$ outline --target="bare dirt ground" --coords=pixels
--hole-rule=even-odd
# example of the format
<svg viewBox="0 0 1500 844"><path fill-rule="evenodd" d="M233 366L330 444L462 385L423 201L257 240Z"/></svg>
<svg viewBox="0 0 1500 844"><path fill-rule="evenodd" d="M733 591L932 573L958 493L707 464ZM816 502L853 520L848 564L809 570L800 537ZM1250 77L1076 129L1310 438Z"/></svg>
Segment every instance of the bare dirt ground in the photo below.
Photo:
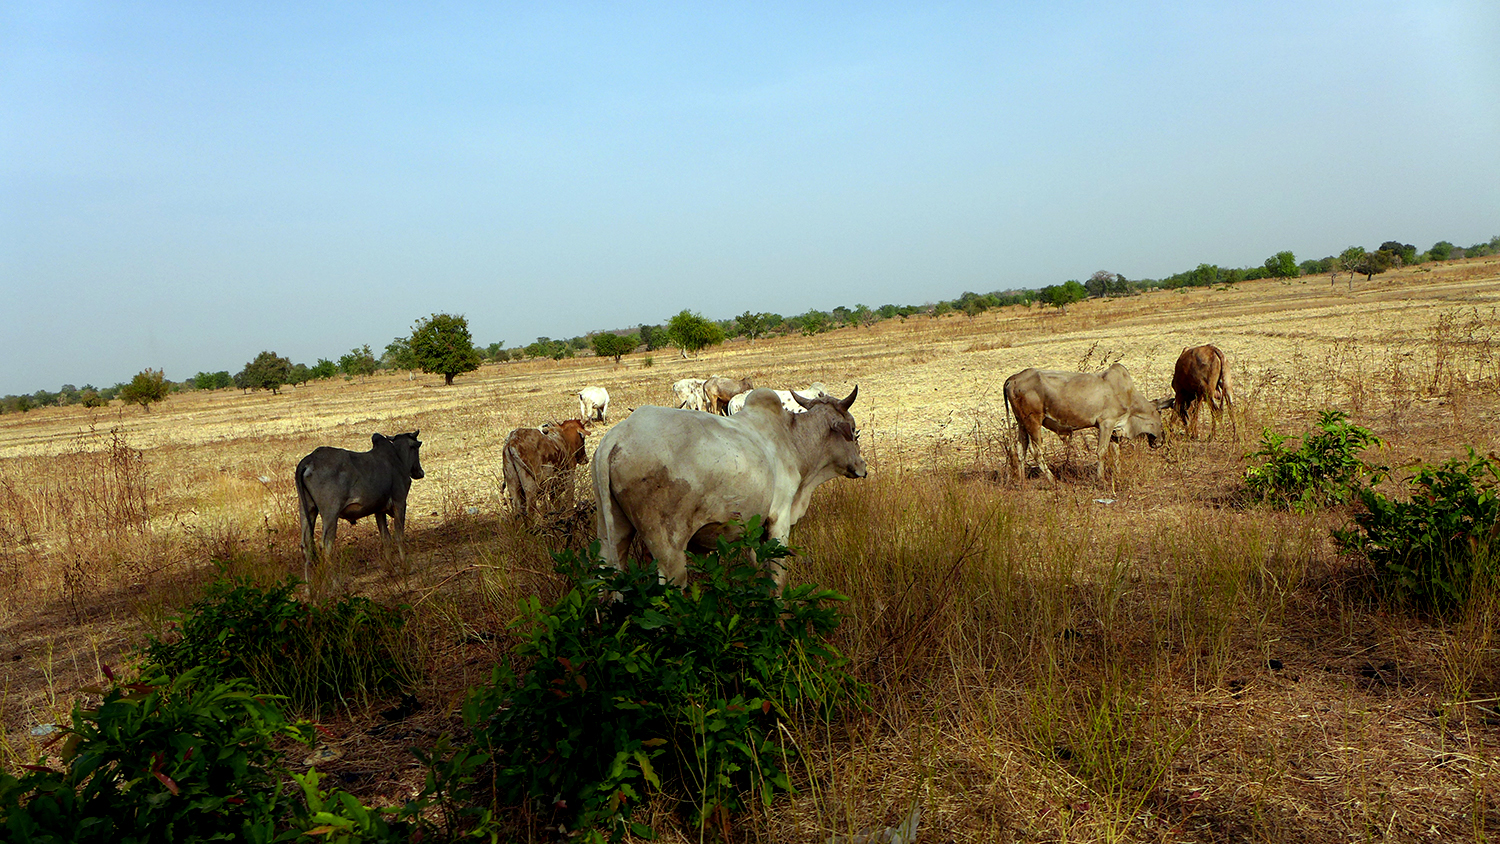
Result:
<svg viewBox="0 0 1500 844"><path fill-rule="evenodd" d="M552 583L533 557L508 557L519 545L501 494L500 447L510 429L578 415L577 389L592 384L609 389L611 425L641 405L673 403L671 384L682 377L750 376L757 385L796 389L816 381L841 396L858 384L857 418L873 477L965 477L1096 530L1101 548L1119 540L1138 548L1142 562L1165 567L1160 531L1191 534L1197 524L1248 525L1286 517L1236 503L1246 460L1263 427L1301 433L1321 408L1340 407L1388 440L1382 459L1393 466L1500 448L1500 261L1485 257L1330 283L1326 276L1077 303L1066 310L1010 308L975 316L915 317L819 335L732 342L688 360L669 350L627 356L622 366L594 358L488 365L445 388L439 376L397 374L312 384L280 394L182 393L153 408L50 408L0 417L0 590L0 712L5 766L30 760L40 747L31 730L64 718L76 688L99 681L100 664L117 664L203 581L210 559L250 555L285 573L302 574L292 467L318 444L363 450L372 432L421 431L426 479L413 484L408 531L411 559L405 571L380 562L372 522L339 528L365 591L410 602L438 600L477 566L510 570L507 597ZM1047 434L1048 462L1063 467L1056 487L1008 478L1005 450L1011 435L999 388L1008 375L1025 367L1096 370L1121 361L1148 396L1167 396L1174 361L1183 347L1209 341L1226 351L1240 400L1212 443L1175 438L1158 453L1133 447L1113 492L1095 482L1085 436L1066 446ZM948 840L972 840L963 829L1004 829L1007 840L1079 840L1113 836L1064 824L1035 792L1003 794L992 781L984 793L1007 808L977 820L950 819ZM1235 697L1203 714L1252 732L1264 717L1348 722L1348 709L1318 710L1310 685L1279 681L1253 703ZM435 679L426 731L439 730L466 686L485 678L494 636L434 650ZM1317 819L1308 808L1307 825L1199 827L1172 837L1133 827L1127 840L1338 839L1352 827ZM1495 831L1495 774L1484 755L1445 762L1405 755L1406 787L1419 788L1431 765L1469 765L1475 841ZM1411 743L1409 712L1432 710L1440 677L1384 716L1360 715L1359 741ZM1209 747L1188 773L1200 776L1199 799L1222 780L1242 794L1271 787L1243 769L1245 757ZM397 798L413 767L381 747L350 786ZM824 490L793 538L817 535L824 507L847 501L848 492ZM1484 715L1460 723L1485 754L1497 745L1494 720ZM1418 828L1405 820L1385 833L1401 840L1427 840L1458 821ZM1421 801L1418 791L1400 798L1375 785L1348 801ZM1396 667L1370 664L1366 683L1399 685ZM1403 656L1443 647L1406 630ZM1319 639L1288 647L1311 664L1328 645ZM1357 676L1371 658L1348 646L1340 657ZM556 528L578 543L592 530L586 519ZM1023 775L1025 770L987 760L982 767L996 778ZM1337 745L1281 749L1337 758ZM454 624L504 623L479 613ZM1317 544L1333 559L1323 520ZM1384 625L1374 616L1348 625ZM590 450L607 425L589 435Z"/></svg>

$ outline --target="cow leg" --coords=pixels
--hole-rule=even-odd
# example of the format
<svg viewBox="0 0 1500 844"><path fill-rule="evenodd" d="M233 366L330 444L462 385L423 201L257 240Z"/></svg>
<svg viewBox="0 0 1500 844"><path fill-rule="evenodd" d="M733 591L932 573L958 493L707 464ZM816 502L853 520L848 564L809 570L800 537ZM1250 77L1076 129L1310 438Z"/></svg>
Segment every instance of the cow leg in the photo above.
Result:
<svg viewBox="0 0 1500 844"><path fill-rule="evenodd" d="M322 535L323 566L325 571L331 572L334 568L334 552L338 518L328 518L325 514Z"/></svg>
<svg viewBox="0 0 1500 844"><path fill-rule="evenodd" d="M302 547L304 551L304 582L310 582L310 572L316 561L316 553L314 529L317 512L316 507L309 505L301 508Z"/></svg>
<svg viewBox="0 0 1500 844"><path fill-rule="evenodd" d="M398 559L402 567L403 574L406 570L406 558L404 544L406 510L405 501L395 503L392 519L394 538Z"/></svg>
<svg viewBox="0 0 1500 844"><path fill-rule="evenodd" d="M391 533L388 524L386 511L380 511L375 514L381 545L381 552L382 558L389 562L390 559Z"/></svg>

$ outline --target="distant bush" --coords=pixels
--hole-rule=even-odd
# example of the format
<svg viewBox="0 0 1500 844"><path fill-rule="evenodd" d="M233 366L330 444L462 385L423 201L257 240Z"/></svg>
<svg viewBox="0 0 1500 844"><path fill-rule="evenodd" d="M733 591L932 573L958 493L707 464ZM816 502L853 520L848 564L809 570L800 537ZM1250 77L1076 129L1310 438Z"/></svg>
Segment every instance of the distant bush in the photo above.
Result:
<svg viewBox="0 0 1500 844"><path fill-rule="evenodd" d="M1246 474L1247 487L1252 499L1299 512L1305 512L1322 505L1347 501L1353 493L1367 483L1377 482L1384 475L1384 469L1365 462L1358 455L1367 447L1382 443L1370 430L1348 423L1346 414L1336 410L1321 411L1317 430L1302 437L1300 447L1294 450L1286 444L1292 437L1267 430L1263 432L1260 449L1246 456L1251 459L1265 458L1262 464L1248 468Z"/></svg>
<svg viewBox="0 0 1500 844"><path fill-rule="evenodd" d="M573 584L568 594L548 608L533 597L523 608L524 641L516 651L519 667L497 666L490 685L475 691L463 710L478 749L493 760L494 799L509 806L529 802L561 811L568 828L586 830L585 841L619 840L627 830L649 837L650 829L629 821L649 786L687 803L700 825L714 814L740 808L747 791L768 802L774 792L792 789L785 770L792 750L778 740L777 722L796 710L825 711L855 690L841 657L824 641L841 620L835 605L845 597L815 585L795 587L778 597L763 564L778 564L790 551L773 540L765 540L757 518L736 543L720 542L715 553L693 559L690 569L702 577L684 589L660 583L654 566L629 566L622 571L601 564L595 544L588 555L557 554L558 568Z"/></svg>
<svg viewBox="0 0 1500 844"><path fill-rule="evenodd" d="M140 404L148 413L151 404L164 400L170 392L170 382L165 381L163 371L147 369L137 374L128 385L124 386L119 392L119 397L127 404Z"/></svg>
<svg viewBox="0 0 1500 844"><path fill-rule="evenodd" d="M1382 590L1425 608L1446 611L1461 609L1477 591L1494 594L1500 585L1500 562L1495 555L1500 524L1500 459L1496 455L1480 456L1471 447L1466 458L1456 458L1441 465L1421 467L1409 481L1410 497L1407 501L1391 500L1369 488L1357 490L1366 511L1353 517L1357 528L1334 532L1342 546L1363 553L1373 565Z"/></svg>
<svg viewBox="0 0 1500 844"><path fill-rule="evenodd" d="M292 578L270 587L257 586L244 578L219 578L209 584L204 596L171 622L178 632L170 641L151 635L143 651L148 661L171 675L199 668L212 679L248 678L259 691L285 696L296 712L320 712L334 706L364 705L373 696L409 689L418 679L414 661L401 634L406 618L403 610L384 607L359 596L348 596L322 604L307 604L293 597L299 582Z"/></svg>

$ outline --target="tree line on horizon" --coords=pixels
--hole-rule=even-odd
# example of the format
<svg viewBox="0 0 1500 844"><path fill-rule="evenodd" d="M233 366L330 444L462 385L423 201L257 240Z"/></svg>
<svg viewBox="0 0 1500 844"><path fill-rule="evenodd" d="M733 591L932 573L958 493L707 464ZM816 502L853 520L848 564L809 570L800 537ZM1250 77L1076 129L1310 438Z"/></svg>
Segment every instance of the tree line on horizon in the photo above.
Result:
<svg viewBox="0 0 1500 844"><path fill-rule="evenodd" d="M1153 290L1226 285L1266 278L1290 278L1329 274L1331 282L1341 272L1371 278L1390 269L1436 261L1500 254L1500 236L1464 248L1444 240L1423 251L1398 241L1386 241L1374 250L1352 245L1338 255L1298 262L1291 250L1276 252L1258 267L1232 268L1203 263L1192 269L1157 279L1131 279L1102 269L1083 281L1074 279L1040 288L960 294L959 298L921 305L842 306L790 316L747 312L731 319L712 320L685 309L663 324L595 332L563 340L543 336L524 346L507 349L502 341L475 347L464 316L438 313L417 321L410 335L394 338L378 357L368 344L350 350L336 361L321 357L312 365L296 363L272 351L262 351L237 373L201 371L182 381L166 380L163 370L147 368L129 381L102 388L64 384L57 390L0 397L0 413L25 412L38 407L75 405L102 407L116 399L148 409L174 392L236 388L246 392L265 390L277 395L282 387L342 377L346 380L363 379L383 370L441 374L450 386L455 376L477 369L482 364L545 358L559 360L585 354L613 358L617 365L627 353L675 348L687 356L735 337L751 342L768 337L798 334L810 336L845 327L866 327L882 320L961 313L971 318L993 308L1037 303L1058 308L1086 299L1131 296Z"/></svg>

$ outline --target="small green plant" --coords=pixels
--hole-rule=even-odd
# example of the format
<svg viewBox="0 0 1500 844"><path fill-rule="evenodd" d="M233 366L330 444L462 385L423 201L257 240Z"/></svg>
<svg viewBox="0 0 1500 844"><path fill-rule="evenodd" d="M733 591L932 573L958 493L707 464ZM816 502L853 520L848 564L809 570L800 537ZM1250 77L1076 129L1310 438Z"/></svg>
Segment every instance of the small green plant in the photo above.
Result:
<svg viewBox="0 0 1500 844"><path fill-rule="evenodd" d="M1248 467L1246 474L1246 484L1252 499L1299 512L1307 512L1320 506L1348 501L1353 492L1384 477L1385 469L1366 462L1358 455L1370 445L1382 445L1382 441L1369 430L1349 423L1343 411L1327 410L1320 412L1317 430L1302 437L1300 447L1294 450L1286 444L1291 436L1264 430L1259 450L1246 455L1249 459L1264 458L1262 465Z"/></svg>
<svg viewBox="0 0 1500 844"><path fill-rule="evenodd" d="M650 355L646 355L643 359L642 363L642 367L649 368L654 366L654 358Z"/></svg>
<svg viewBox="0 0 1500 844"><path fill-rule="evenodd" d="M293 711L318 712L337 705L365 704L372 697L410 689L419 679L409 640L400 635L406 619L404 608L388 608L361 597L349 596L321 604L304 603L292 596L299 583L294 577L266 588L244 579L220 577L209 584L203 597L171 622L178 634L171 642L151 635L144 649L146 659L171 675L202 667L211 678L247 677L258 690L286 697Z"/></svg>
<svg viewBox="0 0 1500 844"><path fill-rule="evenodd" d="M307 744L313 735L310 725L288 722L271 699L258 695L243 681L210 682L204 669L196 669L171 679L157 670L136 682L89 690L104 697L97 707L74 706L71 725L59 734L62 771L46 765L27 765L21 778L0 771L0 827L12 842L140 842L180 840L234 840L267 842L292 821L294 808L281 798L284 769L276 743L287 738Z"/></svg>
<svg viewBox="0 0 1500 844"><path fill-rule="evenodd" d="M1357 491L1365 512L1354 515L1355 529L1334 531L1343 547L1361 552L1372 562L1381 589L1425 608L1443 611L1461 610L1475 594L1494 594L1500 587L1500 568L1494 555L1500 524L1500 457L1478 455L1471 447L1466 458L1454 458L1439 466L1422 466L1409 481L1410 496L1408 501L1392 500L1369 488Z"/></svg>
<svg viewBox="0 0 1500 844"><path fill-rule="evenodd" d="M596 543L587 555L557 554L558 569L573 585L557 604L545 608L534 597L522 607L526 641L516 650L517 667L497 665L490 685L474 691L464 710L478 747L493 760L494 799L505 804L533 803L553 809L570 828L587 830L587 841L620 840L627 831L650 837L651 829L629 821L649 785L686 803L699 825L740 808L747 791L768 802L774 792L792 790L785 772L789 750L781 745L776 724L796 710L824 712L856 691L840 656L824 640L839 624L838 593L813 585L795 587L778 596L764 566L790 555L783 545L765 537L757 517L736 542L719 541L717 552L692 559L693 580L685 589L661 583L653 566L628 565L623 571L601 564Z"/></svg>

